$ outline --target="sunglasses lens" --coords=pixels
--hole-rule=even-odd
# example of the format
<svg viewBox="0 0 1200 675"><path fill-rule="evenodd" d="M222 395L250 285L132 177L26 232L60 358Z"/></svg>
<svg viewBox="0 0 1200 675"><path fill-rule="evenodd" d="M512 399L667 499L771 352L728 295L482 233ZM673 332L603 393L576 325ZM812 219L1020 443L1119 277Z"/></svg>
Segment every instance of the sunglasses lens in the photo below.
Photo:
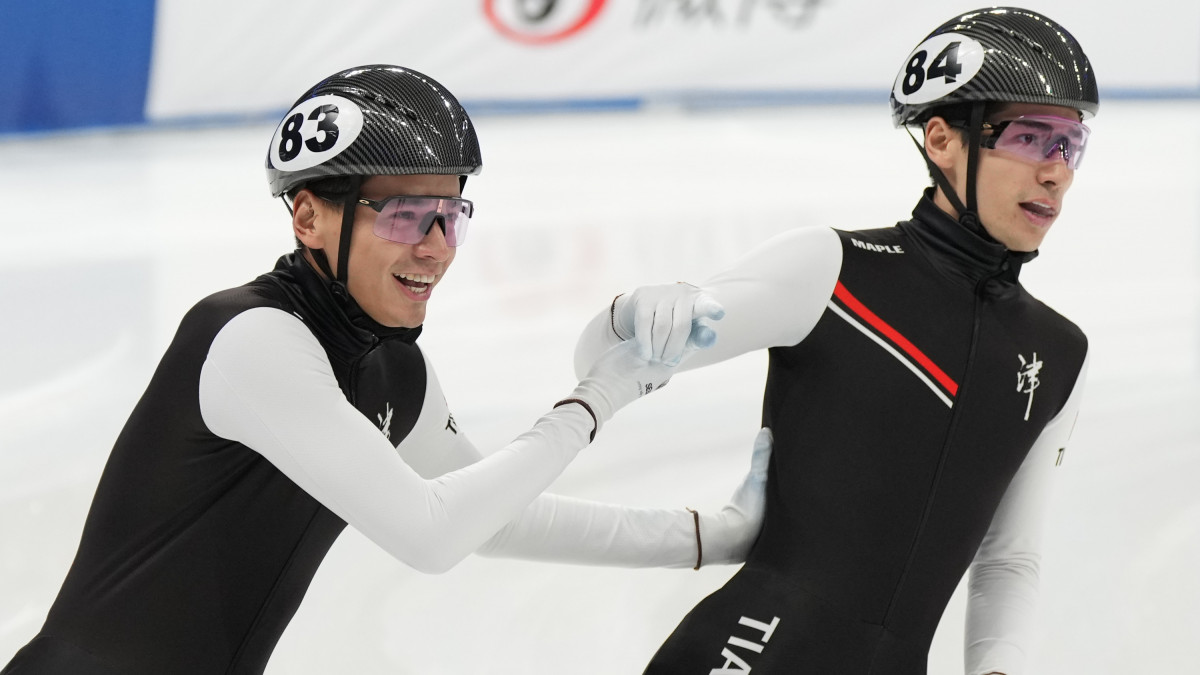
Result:
<svg viewBox="0 0 1200 675"><path fill-rule="evenodd" d="M461 245L465 240L468 222L473 212L472 202L461 199L426 197L394 196L386 199L376 216L373 231L379 237L398 243L417 244L426 236L435 224L442 225L447 246L454 247Z"/></svg>
<svg viewBox="0 0 1200 675"><path fill-rule="evenodd" d="M1001 150L1038 162L1063 159L1071 170L1077 168L1082 159L1090 131L1084 124L1067 119L1048 116L1023 116L1009 122L995 142L994 149Z"/></svg>

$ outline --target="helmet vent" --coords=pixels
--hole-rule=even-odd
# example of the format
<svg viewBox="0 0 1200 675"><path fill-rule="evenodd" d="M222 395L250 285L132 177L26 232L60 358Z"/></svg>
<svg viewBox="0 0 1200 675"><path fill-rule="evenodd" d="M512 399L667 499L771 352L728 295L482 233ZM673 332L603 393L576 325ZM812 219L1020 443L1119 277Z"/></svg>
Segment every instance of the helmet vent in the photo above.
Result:
<svg viewBox="0 0 1200 675"><path fill-rule="evenodd" d="M995 32L1021 42L1026 46L1036 51L1043 56L1049 58L1054 58L1050 51L1044 47L1041 43L1036 41L1027 35L1011 28L979 22L981 27L985 27Z"/></svg>
<svg viewBox="0 0 1200 675"><path fill-rule="evenodd" d="M412 108L382 94L379 93L369 94L372 101L378 105L385 106L402 114L409 119L413 121L419 121L419 114ZM364 98L368 96L367 92L360 91Z"/></svg>

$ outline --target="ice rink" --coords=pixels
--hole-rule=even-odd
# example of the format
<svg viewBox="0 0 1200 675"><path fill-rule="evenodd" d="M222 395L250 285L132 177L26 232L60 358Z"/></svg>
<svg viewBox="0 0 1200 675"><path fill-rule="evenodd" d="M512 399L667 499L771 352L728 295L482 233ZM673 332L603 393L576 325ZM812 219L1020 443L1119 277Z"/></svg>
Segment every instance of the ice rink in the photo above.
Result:
<svg viewBox="0 0 1200 675"><path fill-rule="evenodd" d="M919 155L881 105L688 111L666 106L638 112L479 118L485 170L466 187L478 207L470 238L432 299L421 344L432 357L459 425L487 452L506 444L574 386L570 357L579 329L618 292L647 282L698 281L774 233L797 227L877 228L907 218L927 180ZM71 561L92 494L111 445L185 312L197 299L265 272L292 246L286 211L269 197L262 165L273 122L232 127L99 132L0 141L1 247L0 262L0 665L36 633ZM1058 477L1045 546L1040 623L1030 673L1152 675L1198 671L1193 643L1200 630L1200 125L1200 101L1104 103L1085 161L1040 257L1021 273L1029 290L1080 325L1091 337L1091 373L1084 409ZM440 577L415 573L348 528L329 555L267 669L270 674L636 674L686 611L735 572L730 566L691 571L603 569L472 558ZM755 354L674 379L669 387L623 411L553 486L558 493L644 506L719 508L742 478L757 425L766 354ZM962 596L949 606L930 656L930 674L961 673Z"/></svg>

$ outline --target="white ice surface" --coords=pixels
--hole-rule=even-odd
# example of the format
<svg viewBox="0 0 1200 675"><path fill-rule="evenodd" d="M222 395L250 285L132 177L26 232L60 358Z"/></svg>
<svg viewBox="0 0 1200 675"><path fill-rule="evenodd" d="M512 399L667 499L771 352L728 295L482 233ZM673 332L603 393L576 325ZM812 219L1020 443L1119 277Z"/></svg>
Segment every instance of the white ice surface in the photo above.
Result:
<svg viewBox="0 0 1200 675"><path fill-rule="evenodd" d="M456 418L482 449L498 449L571 389L571 349L582 324L617 292L645 282L697 280L756 243L787 227L877 228L907 217L927 179L910 140L890 126L886 106L683 113L677 110L477 120L487 169L467 186L479 209L468 242L433 299L421 343L434 359ZM88 134L0 141L0 317L0 665L36 632L72 559L94 486L112 443L186 309L200 297L263 273L291 244L285 210L269 198L261 165L272 128L264 126ZM1093 350L1090 387L1075 437L1060 471L1045 551L1041 615L1032 673L1195 673L1194 638L1200 631L1200 453L1200 128L1198 103L1115 102L1092 121L1093 141L1055 230L1022 276L1030 290L1087 330ZM415 574L348 529L331 551L267 670L273 674L637 673L687 609L733 574L733 568L630 571L473 559L440 577ZM638 505L719 507L741 478L758 421L765 357L758 354L676 378L668 388L624 411L554 486L557 492ZM962 598L955 596L930 654L930 673L961 673Z"/></svg>

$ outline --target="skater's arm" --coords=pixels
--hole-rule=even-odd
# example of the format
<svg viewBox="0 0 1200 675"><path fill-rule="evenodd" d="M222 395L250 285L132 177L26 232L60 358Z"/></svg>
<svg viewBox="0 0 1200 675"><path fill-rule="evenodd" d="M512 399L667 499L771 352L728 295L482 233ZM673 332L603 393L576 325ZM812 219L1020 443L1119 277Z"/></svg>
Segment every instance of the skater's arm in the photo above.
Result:
<svg viewBox="0 0 1200 675"><path fill-rule="evenodd" d="M540 495L519 517L486 543L478 553L486 556L519 558L553 562L626 567L681 567L698 568L702 565L742 563L761 527L764 510L767 468L771 446L770 430L764 428L755 439L750 470L725 507L715 513L695 512L685 509L650 509L592 502L549 494Z"/></svg>
<svg viewBox="0 0 1200 675"><path fill-rule="evenodd" d="M999 673L1006 675L1023 675L1031 644L1039 582L1041 538L1055 471L1075 423L1086 379L1087 363L1086 358L1071 394L1063 409L1043 430L1008 487L970 569L965 640L965 658L968 675Z"/></svg>
<svg viewBox="0 0 1200 675"><path fill-rule="evenodd" d="M554 480L614 410L635 397L619 385L627 380L588 377L573 394L590 402L593 412L574 402L549 410L533 427L504 448L474 464L430 480L423 479L402 458L374 424L348 402L339 387L323 349L301 320L289 313L269 308L256 308L235 317L217 334L201 372L200 397L202 419L213 433L259 452L305 491L400 560L422 571L439 572L450 568L517 515ZM605 356L602 370L615 362Z"/></svg>
<svg viewBox="0 0 1200 675"><path fill-rule="evenodd" d="M643 357L658 358L666 354L667 364L686 350L689 339L703 339L702 330L716 330L716 343L683 361L680 369L689 369L719 362L750 351L799 343L811 330L824 311L840 271L842 251L839 235L829 228L811 227L788 231L763 243L699 286L684 284L644 287L618 297L591 320L578 340L575 355L576 372L586 372L597 356L611 346L629 338L642 343ZM724 310L724 317L709 323L711 303Z"/></svg>
<svg viewBox="0 0 1200 675"><path fill-rule="evenodd" d="M728 504L721 510L651 509L596 502L543 493L476 552L484 556L603 566L640 567L691 567L742 562L761 528L767 463L770 450L770 432L764 429L755 440L750 470ZM479 461L483 458L463 429L453 422L433 364L426 359L426 381L425 404L413 429L396 448L401 457L423 477L432 478Z"/></svg>

